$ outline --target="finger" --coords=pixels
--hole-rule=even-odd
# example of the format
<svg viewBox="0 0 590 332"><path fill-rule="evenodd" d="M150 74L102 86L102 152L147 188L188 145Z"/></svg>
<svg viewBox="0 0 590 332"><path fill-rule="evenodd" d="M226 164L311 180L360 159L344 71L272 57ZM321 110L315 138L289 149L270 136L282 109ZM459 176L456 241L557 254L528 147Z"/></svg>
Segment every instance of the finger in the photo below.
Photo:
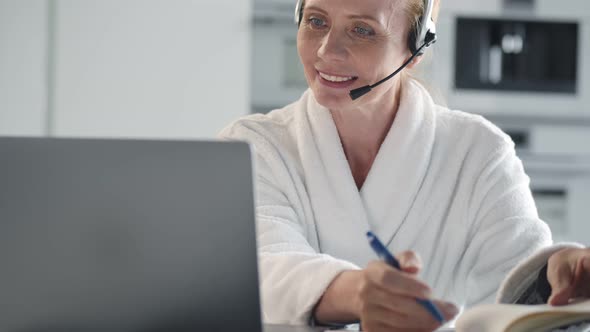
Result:
<svg viewBox="0 0 590 332"><path fill-rule="evenodd" d="M373 287L364 294L363 297L367 302L373 305L380 306L388 310L397 312L406 315L411 315L416 312L420 312L425 309L417 302L415 297L411 297L388 292L388 291L378 288Z"/></svg>
<svg viewBox="0 0 590 332"><path fill-rule="evenodd" d="M439 315L431 310L429 306L424 305L423 301L419 302L415 299L406 297L402 307L396 310L407 318L405 325L407 328L428 329L442 325L443 323L453 319L458 314L459 310L454 304L442 301L432 301L431 303L435 310L442 314L442 321L439 321Z"/></svg>
<svg viewBox="0 0 590 332"><path fill-rule="evenodd" d="M410 297L397 294L392 294L386 291L376 288L371 288L364 295L364 299L374 305L380 306L388 310L397 312L404 315L413 317L420 320L427 320L435 318L423 305L419 303L415 297ZM458 313L458 309L454 304L441 301L433 301L438 310L442 313L446 321L451 320Z"/></svg>
<svg viewBox="0 0 590 332"><path fill-rule="evenodd" d="M360 331L369 332L431 332L436 329L428 328L430 329L417 329L409 328L397 327L393 327L380 323L375 323L373 326L367 327L364 325L362 326Z"/></svg>
<svg viewBox="0 0 590 332"><path fill-rule="evenodd" d="M579 284L580 286L580 291L578 295L581 297L590 297L590 256L588 256L583 258L582 265L582 277Z"/></svg>
<svg viewBox="0 0 590 332"><path fill-rule="evenodd" d="M445 319L445 322L449 321L456 317L459 313L459 308L454 304L450 302L448 302L437 300L433 300L433 302L439 310L443 315Z"/></svg>
<svg viewBox="0 0 590 332"><path fill-rule="evenodd" d="M569 299L573 297L574 292L573 291L573 287L569 287L558 291L552 291L550 298L548 299L548 303L551 305L556 306L565 305L569 303Z"/></svg>
<svg viewBox="0 0 590 332"><path fill-rule="evenodd" d="M374 263L370 263L367 269L367 277L369 282L374 286L390 293L420 298L431 298L431 290L429 286L420 280L414 275L397 270L380 261Z"/></svg>
<svg viewBox="0 0 590 332"><path fill-rule="evenodd" d="M552 292L548 302L552 305L558 305L567 304L569 299L572 294L574 277L575 265L576 264L575 260L570 257L570 251L564 250L551 256L548 263L547 278L552 288Z"/></svg>
<svg viewBox="0 0 590 332"><path fill-rule="evenodd" d="M422 269L422 261L419 255L412 251L405 251L396 255L400 264L402 270L407 273L416 274Z"/></svg>
<svg viewBox="0 0 590 332"><path fill-rule="evenodd" d="M391 332L391 330L397 331L401 329L418 329L432 331L438 328L441 324L426 312L423 308L419 309L416 313L412 313L411 315L403 314L397 311L393 311L378 305L369 305L361 316L361 319L364 329L367 322L371 322L378 325L387 326ZM408 304L412 300L408 298Z"/></svg>
<svg viewBox="0 0 590 332"><path fill-rule="evenodd" d="M554 290L548 300L548 304L555 306L565 305L568 304L570 296L572 293L571 291L566 289L558 292Z"/></svg>
<svg viewBox="0 0 590 332"><path fill-rule="evenodd" d="M368 332L384 332L399 331L399 329L393 326L388 325L383 323L379 321L374 321L366 318L362 320L362 324L361 331Z"/></svg>
<svg viewBox="0 0 590 332"><path fill-rule="evenodd" d="M580 256L575 269L573 285L573 293L572 297L586 297L590 295L590 257Z"/></svg>
<svg viewBox="0 0 590 332"><path fill-rule="evenodd" d="M571 264L565 264L561 261L561 266L568 266L568 272L561 272L564 274L569 273L570 282L561 289L555 289L552 294L548 302L552 305L561 305L568 304L570 299L585 296L590 293L590 285L588 285L588 279L590 279L590 262L586 263L585 261L590 259L590 257L585 257L577 253L579 252L574 252L574 254L569 254L567 258L568 262L574 262L574 267L572 271L570 268Z"/></svg>

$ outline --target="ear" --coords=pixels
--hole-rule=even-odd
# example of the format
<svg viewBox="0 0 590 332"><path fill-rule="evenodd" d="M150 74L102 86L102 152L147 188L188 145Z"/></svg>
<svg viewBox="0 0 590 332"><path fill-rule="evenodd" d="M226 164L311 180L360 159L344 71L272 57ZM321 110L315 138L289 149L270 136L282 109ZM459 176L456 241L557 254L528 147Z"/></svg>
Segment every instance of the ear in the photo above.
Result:
<svg viewBox="0 0 590 332"><path fill-rule="evenodd" d="M423 55L419 55L421 56L417 56L412 60L413 61L409 63L406 68L411 69L412 69L416 66L422 61L423 57Z"/></svg>

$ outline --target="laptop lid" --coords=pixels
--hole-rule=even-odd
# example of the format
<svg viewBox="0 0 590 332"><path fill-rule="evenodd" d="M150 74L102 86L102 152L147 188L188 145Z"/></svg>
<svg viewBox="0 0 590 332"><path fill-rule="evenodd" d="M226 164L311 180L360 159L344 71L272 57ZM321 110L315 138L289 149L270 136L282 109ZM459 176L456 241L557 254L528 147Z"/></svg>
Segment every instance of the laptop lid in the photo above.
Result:
<svg viewBox="0 0 590 332"><path fill-rule="evenodd" d="M257 268L251 152L247 144L238 142L15 138L0 138L0 291L0 331L112 330L143 331L176 330L232 330L261 331Z"/></svg>

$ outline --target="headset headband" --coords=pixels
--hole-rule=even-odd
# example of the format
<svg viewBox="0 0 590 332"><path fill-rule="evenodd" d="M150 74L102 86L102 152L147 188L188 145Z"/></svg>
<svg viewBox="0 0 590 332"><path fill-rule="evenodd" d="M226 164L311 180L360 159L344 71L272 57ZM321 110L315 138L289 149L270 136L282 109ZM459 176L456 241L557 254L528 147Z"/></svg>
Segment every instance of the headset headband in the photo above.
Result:
<svg viewBox="0 0 590 332"><path fill-rule="evenodd" d="M432 17L433 8L434 4L434 0L425 0L425 4L424 13L421 18L420 28L419 26L415 47L418 50L423 44L427 44L425 48L429 46L436 41L436 27ZM424 48L421 53L422 55L424 52Z"/></svg>
<svg viewBox="0 0 590 332"><path fill-rule="evenodd" d="M298 0L296 5L295 14L294 19L295 17L295 23L299 26L301 22L303 13L303 9L304 1L302 0Z"/></svg>

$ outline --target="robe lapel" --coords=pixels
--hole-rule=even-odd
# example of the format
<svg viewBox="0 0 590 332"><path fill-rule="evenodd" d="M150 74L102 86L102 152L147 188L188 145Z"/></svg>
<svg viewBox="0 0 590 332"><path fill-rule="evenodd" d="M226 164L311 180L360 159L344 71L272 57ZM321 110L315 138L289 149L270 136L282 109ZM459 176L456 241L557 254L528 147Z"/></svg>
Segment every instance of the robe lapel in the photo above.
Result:
<svg viewBox="0 0 590 332"><path fill-rule="evenodd" d="M306 95L307 102L301 104L306 109L299 109L296 114L297 128L297 137L307 190L314 210L320 248L322 252L346 259L360 266L364 266L375 257L365 238L366 231L372 230L387 244L391 243L410 210L419 191L427 171L434 143L435 131L434 103L427 92L417 83L409 79L402 89L400 104L396 118L379 151L360 192L357 188L343 150L337 130L329 110L318 104L309 90Z"/></svg>
<svg viewBox="0 0 590 332"><path fill-rule="evenodd" d="M430 162L435 135L435 128L434 103L422 86L411 80L407 80L402 89L400 104L396 118L379 151L362 188L360 194L371 228L386 244L390 244L395 248L395 235L404 221L413 204L424 179Z"/></svg>
<svg viewBox="0 0 590 332"><path fill-rule="evenodd" d="M306 109L298 111L297 119L299 131L297 136L300 146L300 150L307 190L314 210L321 251L350 261L363 267L367 262L366 258L374 256L367 242L365 235L369 229L369 225L365 209L344 153L337 130L329 110L317 103L309 90L308 95Z"/></svg>

